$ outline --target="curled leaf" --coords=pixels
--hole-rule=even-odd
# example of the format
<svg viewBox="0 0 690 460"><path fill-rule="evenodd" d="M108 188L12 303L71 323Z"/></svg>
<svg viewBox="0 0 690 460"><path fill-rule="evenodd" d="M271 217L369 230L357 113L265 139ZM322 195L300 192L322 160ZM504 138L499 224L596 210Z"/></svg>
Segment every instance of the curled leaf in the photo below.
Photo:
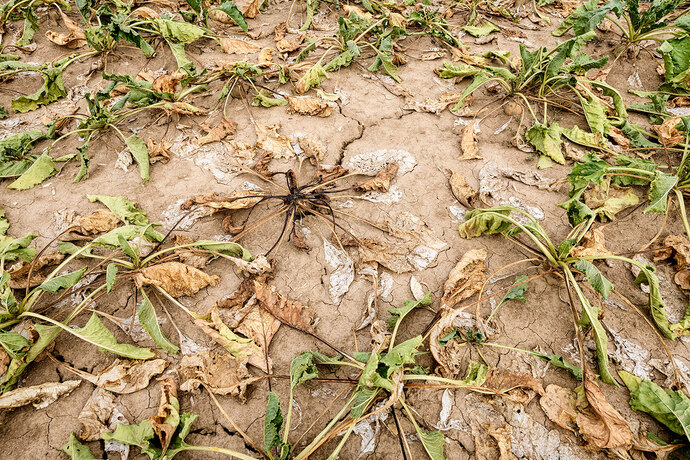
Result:
<svg viewBox="0 0 690 460"><path fill-rule="evenodd" d="M179 262L165 262L160 264L147 267L142 269L134 275L134 280L138 288L147 285L151 285L160 287L173 297L190 296L202 289L208 286L216 286L220 280L220 277L216 275L209 275L196 268L184 264Z"/></svg>
<svg viewBox="0 0 690 460"><path fill-rule="evenodd" d="M71 380L64 382L54 382L16 389L8 392L0 396L0 410L4 410L16 408L32 403L34 407L38 409L44 408L56 401L58 397L68 394L76 388L82 382L79 380Z"/></svg>

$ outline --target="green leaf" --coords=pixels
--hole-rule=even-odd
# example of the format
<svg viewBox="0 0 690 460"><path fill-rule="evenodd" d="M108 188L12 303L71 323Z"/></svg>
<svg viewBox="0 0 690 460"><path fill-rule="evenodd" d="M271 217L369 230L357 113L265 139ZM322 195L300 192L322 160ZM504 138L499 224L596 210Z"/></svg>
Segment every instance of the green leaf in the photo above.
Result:
<svg viewBox="0 0 690 460"><path fill-rule="evenodd" d="M195 68L194 63L190 60L186 54L185 47L185 43L176 43L168 40L167 42L176 60L179 70L182 70L190 74L194 72Z"/></svg>
<svg viewBox="0 0 690 460"><path fill-rule="evenodd" d="M584 111L586 119L592 133L604 135L608 132L608 122L605 110L605 108L599 99L591 95L587 98L582 96L578 93L582 107Z"/></svg>
<svg viewBox="0 0 690 460"><path fill-rule="evenodd" d="M248 32L248 25L242 13L239 9L233 2L227 0L222 3L220 7L214 9L223 12L229 16L244 32Z"/></svg>
<svg viewBox="0 0 690 460"><path fill-rule="evenodd" d="M47 280L37 287L37 289L53 293L56 293L64 289L72 288L82 277L89 267L84 267L83 269L76 271Z"/></svg>
<svg viewBox="0 0 690 460"><path fill-rule="evenodd" d="M580 4L571 15L564 19L561 23L552 33L553 36L559 37L563 35L574 26L575 22L579 16L589 11L596 9L598 4L599 0L589 0Z"/></svg>
<svg viewBox="0 0 690 460"><path fill-rule="evenodd" d="M577 126L573 126L572 128L566 129L562 129L562 134L569 140L580 145L592 148L601 148L602 140L602 136L594 133L587 132L583 130Z"/></svg>
<svg viewBox="0 0 690 460"><path fill-rule="evenodd" d="M678 181L678 177L670 174L666 174L656 171L655 176L650 185L649 194L650 205L643 210L644 213L650 212L657 213L665 213L667 208L667 199L668 195Z"/></svg>
<svg viewBox="0 0 690 460"><path fill-rule="evenodd" d="M585 275L589 283L594 289L597 292L606 300L611 291L614 287L613 283L606 279L596 266L585 260L578 260L574 265L574 267Z"/></svg>
<svg viewBox="0 0 690 460"><path fill-rule="evenodd" d="M685 436L686 440L690 440L690 399L678 390L664 389L650 381L643 380L625 371L619 371L619 375L630 392L630 405L632 409L644 412L649 414L676 434Z"/></svg>
<svg viewBox="0 0 690 460"><path fill-rule="evenodd" d="M184 22L176 21L169 19L154 19L153 22L157 25L158 29L163 37L168 40L173 40L178 43L191 43L202 37L205 33L204 29L195 25Z"/></svg>
<svg viewBox="0 0 690 460"><path fill-rule="evenodd" d="M566 370L570 372L576 379L581 381L583 376L582 369L578 366L575 365L568 362L560 355L555 355L545 354L537 352L531 352L529 353L540 358L555 366Z"/></svg>
<svg viewBox="0 0 690 460"><path fill-rule="evenodd" d="M11 160L18 160L25 155L29 153L33 148L35 143L39 141L48 138L43 131L39 129L35 129L10 135L1 140L0 141L0 161Z"/></svg>
<svg viewBox="0 0 690 460"><path fill-rule="evenodd" d="M324 78L328 78L327 72L324 69L319 63L317 63L309 69L297 82L295 85L295 89L297 93L302 94L306 92L313 87L320 85Z"/></svg>
<svg viewBox="0 0 690 460"><path fill-rule="evenodd" d="M7 187L11 189L22 190L30 189L43 182L58 172L52 157L46 153L44 153L33 163L29 169Z"/></svg>
<svg viewBox="0 0 690 460"><path fill-rule="evenodd" d="M118 266L114 263L109 263L106 269L106 288L108 293L112 292L113 287L115 283L118 270Z"/></svg>
<svg viewBox="0 0 690 460"><path fill-rule="evenodd" d="M12 389L17 383L26 367L32 362L55 340L61 329L57 326L47 326L35 323L34 327L39 336L25 355L12 359L5 374L0 379L0 394Z"/></svg>
<svg viewBox="0 0 690 460"><path fill-rule="evenodd" d="M275 447L280 447L283 445L280 435L283 423L283 417L280 405L280 401L274 392L268 392L268 400L265 414L264 429L264 447L268 452Z"/></svg>
<svg viewBox="0 0 690 460"><path fill-rule="evenodd" d="M481 37L486 36L494 32L501 31L496 25L488 21L480 26L473 26L467 25L460 28L469 34L474 37Z"/></svg>
<svg viewBox="0 0 690 460"><path fill-rule="evenodd" d="M161 242L164 237L162 234L154 230L151 226L125 225L126 226L119 227L95 239L92 243L101 246L112 249L116 249L120 247L120 239L121 237L128 241L141 236L142 232L144 237L149 241Z"/></svg>
<svg viewBox="0 0 690 460"><path fill-rule="evenodd" d="M558 124L554 123L550 126L545 125L536 121L535 124L525 132L525 137L528 143L534 147L540 153L546 156L555 162L561 164L565 164L565 159L561 150L562 142L561 136L562 130Z"/></svg>
<svg viewBox="0 0 690 460"><path fill-rule="evenodd" d="M346 49L341 53L330 61L324 66L324 70L331 72L338 70L343 67L346 67L352 64L357 57L361 56L361 50L357 44L354 41L350 40L346 42ZM298 61L299 63L299 56Z"/></svg>
<svg viewBox="0 0 690 460"><path fill-rule="evenodd" d="M29 45L32 41L36 33L39 29L38 20L30 4L30 6L26 8L22 8L25 18L23 33L19 40L16 41L16 45L22 47Z"/></svg>
<svg viewBox="0 0 690 460"><path fill-rule="evenodd" d="M317 11L318 7L320 3L318 0L306 0L306 17L304 23L300 29L300 31L304 31L308 29L312 22L314 16Z"/></svg>
<svg viewBox="0 0 690 460"><path fill-rule="evenodd" d="M28 248L28 246L37 236L36 234L30 233L20 238L13 238L5 236L0 236L0 256L4 258L5 261L13 261L20 258L27 262L31 262L37 251L33 248Z"/></svg>
<svg viewBox="0 0 690 460"><path fill-rule="evenodd" d="M269 92L265 90L259 90L252 101L252 105L257 106L268 107L266 108L277 106L284 106L288 104L287 100L283 98L273 98L269 96Z"/></svg>
<svg viewBox="0 0 690 460"><path fill-rule="evenodd" d="M163 333L158 322L158 319L154 307L143 290L140 290L142 297L141 305L137 311L138 319L144 329L159 347L168 353L173 354L179 353L179 348L168 340Z"/></svg>
<svg viewBox="0 0 690 460"><path fill-rule="evenodd" d="M483 69L475 74L472 81L463 91L460 98L456 104L450 111L455 111L460 110L463 106L466 99L475 91L485 83L492 79L490 77Z"/></svg>
<svg viewBox="0 0 690 460"><path fill-rule="evenodd" d="M136 207L136 203L121 196L95 195L87 195L87 197L91 203L98 201L105 205L109 210L124 222L134 225L143 226L148 225L149 221L146 217L146 212Z"/></svg>
<svg viewBox="0 0 690 460"><path fill-rule="evenodd" d="M380 390L378 389L373 389L365 387L358 387L355 397L354 401L349 414L350 418L355 419L361 418L366 409L371 403L377 395Z"/></svg>
<svg viewBox="0 0 690 460"><path fill-rule="evenodd" d="M1 236L5 235L10 225L9 221L5 216L5 212L1 207L0 210L0 236Z"/></svg>
<svg viewBox="0 0 690 460"><path fill-rule="evenodd" d="M74 433L71 433L69 441L60 448L73 460L98 460L93 455L89 448L79 442Z"/></svg>
<svg viewBox="0 0 690 460"><path fill-rule="evenodd" d="M133 156L139 167L141 180L148 181L150 177L149 174L150 165L149 158L149 151L144 141L137 135L135 133L129 137L125 137L124 139Z"/></svg>
<svg viewBox="0 0 690 460"><path fill-rule="evenodd" d="M155 434L152 424L149 420L145 420L140 423L135 425L129 425L118 423L114 432L110 433L102 433L100 438L106 441L114 441L123 444L137 446L144 448L149 447L150 441L154 438Z"/></svg>
<svg viewBox="0 0 690 460"><path fill-rule="evenodd" d="M395 324L401 322L406 315L412 310L420 306L427 306L432 304L432 298L431 291L427 291L424 297L419 301L415 300L405 300L402 307L388 309L388 311L392 316L388 320L388 328L394 328Z"/></svg>
<svg viewBox="0 0 690 460"><path fill-rule="evenodd" d="M441 431L426 432L418 428L416 424L415 425L419 438L422 443L425 450L431 460L445 460L444 451L445 437Z"/></svg>
<svg viewBox="0 0 690 460"><path fill-rule="evenodd" d="M115 337L103 324L94 312L86 325L82 328L72 328L56 321L45 318L44 319L83 340L97 346L101 349L131 359L149 359L156 355L148 348L143 348L128 344L122 344L118 343Z"/></svg>
<svg viewBox="0 0 690 460"><path fill-rule="evenodd" d="M466 77L473 76L479 72L479 69L471 65L460 63L457 64L449 62L444 62L442 67L436 70L436 71L440 77L446 79L453 78L457 78L462 79Z"/></svg>
<svg viewBox="0 0 690 460"><path fill-rule="evenodd" d="M650 309L652 314L652 318L659 329L666 337L672 340L676 338L674 333L670 329L668 318L665 311L664 301L661 294L658 278L654 272L654 267L647 265L642 266L638 266L641 270L634 282L637 284L647 284L649 287L649 297Z"/></svg>
<svg viewBox="0 0 690 460"><path fill-rule="evenodd" d="M511 287L499 304L497 305L496 310L505 303L511 300L518 300L523 302L527 300L524 295L527 291L529 287L529 283L523 283L529 278L524 275L520 275L515 278L514 284L519 284L519 285Z"/></svg>
<svg viewBox="0 0 690 460"><path fill-rule="evenodd" d="M318 377L318 370L313 361L313 354L310 352L303 352L292 359L290 370L291 388L293 389L300 384Z"/></svg>
<svg viewBox="0 0 690 460"><path fill-rule="evenodd" d="M462 238L469 239L480 236L484 234L492 234L503 233L507 231L512 227L512 223L506 220L505 217L509 216L513 207L505 206L498 206L490 209L479 209L471 211L466 214L466 221L459 226L459 233Z"/></svg>
<svg viewBox="0 0 690 460"><path fill-rule="evenodd" d="M21 113L31 111L36 109L42 105L46 105L67 95L64 84L62 72L62 68L56 67L42 71L44 82L42 86L37 92L12 100L11 105L14 110Z"/></svg>
<svg viewBox="0 0 690 460"><path fill-rule="evenodd" d="M26 338L19 334L14 332L0 332L0 344L11 358L17 358L23 356L25 351L32 345Z"/></svg>

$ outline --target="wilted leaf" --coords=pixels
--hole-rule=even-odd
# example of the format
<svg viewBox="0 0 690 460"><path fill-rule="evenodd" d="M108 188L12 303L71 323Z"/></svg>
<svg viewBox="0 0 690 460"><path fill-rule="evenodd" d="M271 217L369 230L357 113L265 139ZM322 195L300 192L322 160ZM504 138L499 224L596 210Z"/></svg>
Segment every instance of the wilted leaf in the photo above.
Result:
<svg viewBox="0 0 690 460"><path fill-rule="evenodd" d="M161 392L158 413L154 416L149 418L152 427L160 442L162 451L161 456L167 451L174 434L180 422L179 406L179 402L177 398L177 386L174 380L169 376L163 376L158 379L161 383Z"/></svg>
<svg viewBox="0 0 690 460"><path fill-rule="evenodd" d="M46 383L34 386L15 389L0 396L0 410L6 410L20 407L31 403L35 408L40 409L44 408L53 403L57 398L74 390L82 382L79 380L71 380L64 382L58 382Z"/></svg>
<svg viewBox="0 0 690 460"><path fill-rule="evenodd" d="M17 99L12 100L11 105L14 110L22 113L34 110L43 105L46 105L67 95L64 84L63 76L61 67L56 67L42 71L44 82L41 88L33 94L18 97Z"/></svg>
<svg viewBox="0 0 690 460"><path fill-rule="evenodd" d="M143 290L141 290L142 300L141 305L137 311L137 317L144 329L159 347L168 353L176 354L179 353L179 348L168 340L163 333L158 322L158 319L154 308Z"/></svg>
<svg viewBox="0 0 690 460"><path fill-rule="evenodd" d="M371 191L386 192L390 189L391 182L396 175L399 168L397 163L394 162L387 165L372 178L354 185L354 189L362 191Z"/></svg>
<svg viewBox="0 0 690 460"><path fill-rule="evenodd" d="M273 392L269 392L264 421L264 447L268 452L272 449L283 445L281 434L284 420L280 406L280 402L277 396Z"/></svg>
<svg viewBox="0 0 690 460"><path fill-rule="evenodd" d="M313 332L312 324L314 320L314 313L311 308L307 307L296 301L287 298L278 293L274 287L258 281L254 281L254 287L256 298L260 305L270 313L282 322L305 331Z"/></svg>
<svg viewBox="0 0 690 460"><path fill-rule="evenodd" d="M69 30L69 34L57 33L50 30L46 32L46 37L52 42L60 46L66 46L73 49L86 45L86 38L84 33L79 26L75 23L60 10L61 16L66 28Z"/></svg>
<svg viewBox="0 0 690 460"><path fill-rule="evenodd" d="M117 216L121 220L126 223L139 226L145 226L149 224L145 211L137 208L136 203L121 196L93 195L86 195L90 202L94 202L99 201L109 208L111 212Z"/></svg>
<svg viewBox="0 0 690 460"><path fill-rule="evenodd" d="M295 91L299 94L303 94L313 87L320 85L324 78L328 78L328 75L320 63L317 63L312 67L299 79L295 85Z"/></svg>
<svg viewBox="0 0 690 460"><path fill-rule="evenodd" d="M254 43L245 40L230 38L225 38L223 37L219 39L222 51L228 54L250 54L255 53L260 50L260 46Z"/></svg>
<svg viewBox="0 0 690 460"><path fill-rule="evenodd" d="M134 275L134 281L139 288L145 285L152 285L160 287L173 297L190 296L209 285L214 286L220 281L220 277L215 275L209 275L196 268L184 264L179 262L166 262L148 267L142 269Z"/></svg>
<svg viewBox="0 0 690 460"><path fill-rule="evenodd" d="M322 117L327 117L331 115L333 108L329 103L321 99L308 96L300 96L298 97L288 97L289 107L290 111L302 115L308 115Z"/></svg>
<svg viewBox="0 0 690 460"><path fill-rule="evenodd" d="M197 389L203 384L209 387L212 392L217 394L234 396L244 400L244 393L249 385L261 379L261 377L252 377L246 369L246 358L234 357L229 354L219 354L206 350L204 350L196 354L183 356L180 364L179 371L181 383L180 389L184 391L192 391Z"/></svg>
<svg viewBox="0 0 690 460"><path fill-rule="evenodd" d="M462 130L461 148L462 152L461 160L481 159L482 158L479 153L476 136L474 123L468 123Z"/></svg>
<svg viewBox="0 0 690 460"><path fill-rule="evenodd" d="M570 256L575 257L584 257L600 255L609 255L614 253L607 250L605 246L605 239L602 230L591 228L585 235L581 241L580 245L573 248L570 252Z"/></svg>
<svg viewBox="0 0 690 460"><path fill-rule="evenodd" d="M276 159L285 158L291 158L295 156L294 150L290 141L287 137L281 135L277 132L281 125L277 124L270 126L264 125L259 123L255 123L256 137L257 135L256 147L271 155L271 157Z"/></svg>
<svg viewBox="0 0 690 460"><path fill-rule="evenodd" d="M449 182L453 196L461 203L468 208L474 208L479 196L477 191L469 185L461 174L454 170L445 169L446 173L450 173Z"/></svg>
<svg viewBox="0 0 690 460"><path fill-rule="evenodd" d="M158 359L143 361L116 359L111 365L100 371L95 375L73 369L70 369L81 377L90 382L101 389L120 394L126 394L133 393L147 387L152 377L163 372L169 363L162 359Z"/></svg>
<svg viewBox="0 0 690 460"><path fill-rule="evenodd" d="M79 439L86 441L94 441L99 440L102 433L109 431L109 422L114 408L115 396L109 392L97 387L89 398L77 418L77 421L83 425L78 434Z"/></svg>
<svg viewBox="0 0 690 460"><path fill-rule="evenodd" d="M559 164L565 164L565 159L561 150L562 142L561 136L562 130L558 124L554 123L550 126L536 122L533 126L525 132L525 139L540 153Z"/></svg>
<svg viewBox="0 0 690 460"><path fill-rule="evenodd" d="M665 213L667 209L667 198L669 193L676 185L678 181L678 176L671 174L666 174L656 171L654 178L650 185L649 192L649 198L650 204L642 211L645 213L649 212L658 213Z"/></svg>
<svg viewBox="0 0 690 460"><path fill-rule="evenodd" d="M198 139L197 143L200 145L203 145L214 142L219 141L225 138L234 134L237 127L237 123L227 118L223 117L218 125L211 129L208 134Z"/></svg>
<svg viewBox="0 0 690 460"><path fill-rule="evenodd" d="M487 255L487 250L483 248L469 250L464 254L461 259L451 271L444 285L444 293L442 299L442 304L447 307L451 308L460 302L478 293L486 279L485 269L486 270L485 262Z"/></svg>

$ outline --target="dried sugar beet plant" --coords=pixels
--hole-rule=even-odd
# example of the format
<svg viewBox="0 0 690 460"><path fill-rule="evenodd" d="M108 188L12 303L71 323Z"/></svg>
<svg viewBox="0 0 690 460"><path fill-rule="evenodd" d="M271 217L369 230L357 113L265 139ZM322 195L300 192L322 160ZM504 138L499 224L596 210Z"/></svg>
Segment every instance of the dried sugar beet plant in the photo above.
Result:
<svg viewBox="0 0 690 460"><path fill-rule="evenodd" d="M244 172L261 180L271 191L257 190L240 190L225 196L218 194L205 194L194 197L182 205L183 209L204 209L206 213L213 214L222 211L228 213L223 222L224 229L234 235L231 241L239 241L257 229L264 228L274 221L282 222L276 240L263 256L275 255L285 240L291 241L298 248L309 249L297 225L301 220L311 216L328 226L333 237L342 249L346 244L358 244L362 242L342 221L352 219L384 232L388 231L385 224L379 224L339 208L347 200L357 200L366 192L387 192L398 170L397 162L387 163L375 176L352 183L352 179L366 177L361 173L350 173L340 165L323 169L318 158L324 151L315 154L310 150L313 155L309 159L310 166L306 165L304 156L299 158L297 168L278 172L268 171L268 165L273 156L267 152L257 163L254 170L243 168ZM307 168L312 169L311 178L304 183L300 180ZM289 140L282 138L285 147L291 149ZM264 206L269 213L258 214ZM339 234L346 234L344 241ZM245 215L235 217L239 212Z"/></svg>

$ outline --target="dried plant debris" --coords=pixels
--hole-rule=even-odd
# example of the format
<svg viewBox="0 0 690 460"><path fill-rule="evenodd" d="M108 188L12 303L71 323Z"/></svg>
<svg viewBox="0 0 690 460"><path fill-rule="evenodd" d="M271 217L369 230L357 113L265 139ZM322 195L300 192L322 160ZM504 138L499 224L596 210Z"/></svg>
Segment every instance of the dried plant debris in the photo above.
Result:
<svg viewBox="0 0 690 460"><path fill-rule="evenodd" d="M234 396L244 400L247 387L262 378L252 377L246 369L246 359L234 357L228 354L219 354L209 351L203 351L194 355L185 355L180 362L179 374L182 382L180 388L184 391L193 391L199 389L203 384L215 393Z"/></svg>
<svg viewBox="0 0 690 460"><path fill-rule="evenodd" d="M135 392L148 387L150 380L155 376L162 373L169 364L163 359L156 359L144 361L117 359L107 367L99 372L95 375L82 371L70 368L70 370L99 388L115 393L122 394L127 394Z"/></svg>
<svg viewBox="0 0 690 460"><path fill-rule="evenodd" d="M31 404L37 409L41 409L46 407L54 402L60 397L73 391L82 382L79 380L70 380L63 382L56 382L46 383L34 386L19 388L5 393L0 396L0 410L6 410L20 407Z"/></svg>
<svg viewBox="0 0 690 460"><path fill-rule="evenodd" d="M143 268L134 277L136 283L138 287L150 285L159 287L175 298L183 296L191 296L207 286L216 286L220 280L220 277L215 275L209 275L194 267L178 262L166 262Z"/></svg>

